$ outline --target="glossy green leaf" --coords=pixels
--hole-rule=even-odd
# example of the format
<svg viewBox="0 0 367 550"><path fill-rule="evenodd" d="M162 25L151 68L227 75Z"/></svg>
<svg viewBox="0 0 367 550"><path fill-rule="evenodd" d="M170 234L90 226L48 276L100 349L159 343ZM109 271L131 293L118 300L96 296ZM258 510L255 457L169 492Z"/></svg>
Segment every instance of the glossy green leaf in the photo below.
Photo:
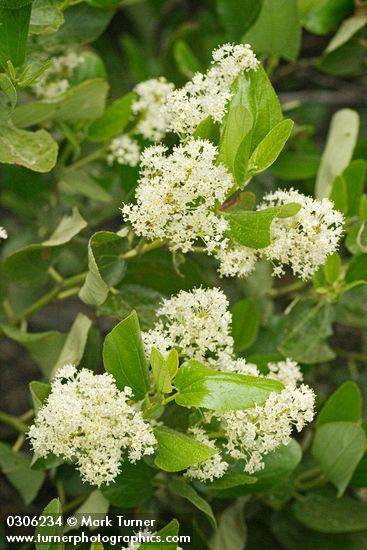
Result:
<svg viewBox="0 0 367 550"><path fill-rule="evenodd" d="M341 109L334 114L330 125L326 146L323 153L316 181L315 193L317 198L329 197L335 177L341 174L350 162L357 139L359 128L359 116L356 111L349 109Z"/></svg>
<svg viewBox="0 0 367 550"><path fill-rule="evenodd" d="M178 521L174 519L159 531L158 532L162 543L151 543L147 542L142 544L138 547L138 550L177 550L177 543L171 542L166 542L166 539L172 540L172 537L177 537L179 530L179 525Z"/></svg>
<svg viewBox="0 0 367 550"><path fill-rule="evenodd" d="M40 516L52 516L54 520L54 524L49 526L47 521L44 522L40 521L35 531L35 535L36 539L43 538L50 541L48 542L40 542L35 544L36 550L64 550L64 544L62 541L58 542L55 541L54 537L60 537L62 540L63 530L63 523L61 520L61 524L57 521L58 517L62 517L62 507L59 499L54 498L45 508Z"/></svg>
<svg viewBox="0 0 367 550"><path fill-rule="evenodd" d="M237 42L241 42L241 38L246 31L253 25L259 15L262 6L263 0L245 0L240 3L236 0L216 0L216 7L222 24L225 29L230 40Z"/></svg>
<svg viewBox="0 0 367 550"><path fill-rule="evenodd" d="M309 528L322 533L351 533L361 531L367 529L367 506L361 502L354 499L348 496L338 499L328 491L327 493L310 493L295 503L293 508L296 518L304 525Z"/></svg>
<svg viewBox="0 0 367 550"><path fill-rule="evenodd" d="M231 373L219 372L209 368L191 359L179 369L175 381L177 392L175 399L179 405L187 407L201 407L224 412L225 411L245 409L265 402L271 392L280 392L283 388L283 384L269 378L254 377Z"/></svg>
<svg viewBox="0 0 367 550"><path fill-rule="evenodd" d="M334 319L334 313L332 307L328 303L311 299L306 299L298 301L286 316L280 343L278 347L279 351L285 356L291 357L299 362L304 363L311 364L330 360L334 358L335 354L328 344L327 339L332 333L332 323Z"/></svg>
<svg viewBox="0 0 367 550"><path fill-rule="evenodd" d="M278 206L256 211L239 211L224 213L222 214L227 218L230 227L229 234L233 240L242 245L254 248L264 248L270 245L271 241L270 230L271 224L274 218L284 218L291 217L297 214L301 207L298 203L289 203L282 206Z"/></svg>
<svg viewBox="0 0 367 550"><path fill-rule="evenodd" d="M193 487L183 480L177 479L170 482L168 487L171 492L176 495L186 499L194 505L198 509L205 514L214 528L216 527L216 520L212 509L209 503L205 500L197 493Z"/></svg>
<svg viewBox="0 0 367 550"><path fill-rule="evenodd" d="M367 258L366 254L358 254L353 257L349 264L345 277L345 283L350 284L360 281L367 281Z"/></svg>
<svg viewBox="0 0 367 550"><path fill-rule="evenodd" d="M45 479L45 475L44 472L31 470L29 460L22 453L13 451L10 446L4 443L0 443L0 470L20 494L25 504L28 505L34 500Z"/></svg>
<svg viewBox="0 0 367 550"><path fill-rule="evenodd" d="M248 147L249 154L251 154L274 126L280 122L283 118L280 103L271 83L264 69L260 66L256 71L250 71L243 74L237 79L233 87L233 97L229 105L229 110L237 105L241 105L247 109L251 114L253 118L253 123L252 130L248 137L249 142Z"/></svg>
<svg viewBox="0 0 367 550"><path fill-rule="evenodd" d="M278 55L290 61L294 61L297 57L300 48L301 34L301 30L297 7L297 0L278 0L276 3L271 0L263 0L263 5L259 15L255 23L246 33L243 40L251 45L256 53L271 55Z"/></svg>
<svg viewBox="0 0 367 550"><path fill-rule="evenodd" d="M240 104L230 107L229 111L224 123L220 143L218 160L226 165L229 171L235 176L238 183L242 184L240 173L236 166L238 153L246 158L241 160L245 163L248 156L248 150L247 142L243 142L253 126L253 118L251 113L247 108Z"/></svg>
<svg viewBox="0 0 367 550"><path fill-rule="evenodd" d="M20 249L7 256L4 262L4 272L7 276L14 283L24 287L41 286L46 282L49 276L47 272L51 264L54 257L54 251L39 244L33 244Z"/></svg>
<svg viewBox="0 0 367 550"><path fill-rule="evenodd" d="M367 16L362 14L360 15L356 15L344 20L341 25L337 32L333 37L326 48L325 53L329 53L334 50L341 46L351 38L357 32L366 25L367 21Z"/></svg>
<svg viewBox="0 0 367 550"><path fill-rule="evenodd" d="M38 381L32 381L29 385L30 392L32 400L34 410L36 415L47 399L51 392L51 388L50 384L48 384Z"/></svg>
<svg viewBox="0 0 367 550"><path fill-rule="evenodd" d="M337 28L340 23L347 17L353 14L354 9L353 0L315 0L303 15L303 20L305 28L312 33L321 34L325 34Z"/></svg>
<svg viewBox="0 0 367 550"><path fill-rule="evenodd" d="M127 125L132 114L132 106L137 96L133 93L128 93L128 94L113 102L100 117L93 121L88 130L88 139L91 141L103 141L111 139L118 134L122 133Z"/></svg>
<svg viewBox="0 0 367 550"><path fill-rule="evenodd" d="M59 246L68 242L83 229L87 227L87 223L81 215L76 207L74 207L71 216L64 216L50 237L45 241L42 242L43 246Z"/></svg>
<svg viewBox="0 0 367 550"><path fill-rule="evenodd" d="M362 412L362 398L360 390L356 383L351 381L347 381L338 388L329 398L321 410L317 418L317 427L319 427L330 422L357 422L360 420Z"/></svg>
<svg viewBox="0 0 367 550"><path fill-rule="evenodd" d="M149 373L139 326L139 322L136 313L132 312L127 318L118 323L110 333L105 338L103 349L103 359L105 370L114 376L117 385L119 389L123 390L125 386L131 387L133 391L134 399L139 400L144 398L149 388Z"/></svg>
<svg viewBox="0 0 367 550"><path fill-rule="evenodd" d="M153 377L155 381L157 389L160 393L170 393L172 390L171 378L168 366L163 356L159 351L159 350L153 347L151 351L150 359L150 363L152 368Z"/></svg>
<svg viewBox="0 0 367 550"><path fill-rule="evenodd" d="M183 470L194 464L200 463L216 454L217 450L210 447L198 441L192 437L166 427L160 426L154 430L155 435L158 442L158 448L155 460L155 465L165 471L171 472L175 472Z"/></svg>
<svg viewBox="0 0 367 550"><path fill-rule="evenodd" d="M8 60L16 67L22 66L25 60L27 38L32 6L31 3L19 5L16 9L11 9L0 4L0 19L1 29L0 52L0 64L6 69Z"/></svg>
<svg viewBox="0 0 367 550"><path fill-rule="evenodd" d="M331 422L320 426L316 433L312 449L312 453L326 476L337 488L339 497L343 494L351 479L355 469L364 454L366 447L366 437L362 428L355 424L350 422Z"/></svg>
<svg viewBox="0 0 367 550"><path fill-rule="evenodd" d="M133 508L140 505L149 499L153 492L152 481L154 472L142 459L134 464L127 461L124 462L121 472L115 479L113 483L101 486L101 493L112 505L121 508Z"/></svg>
<svg viewBox="0 0 367 550"><path fill-rule="evenodd" d="M261 141L252 154L249 160L248 169L248 173L255 174L264 171L272 165L278 157L290 135L294 124L290 119L285 119L272 128L265 138Z"/></svg>
<svg viewBox="0 0 367 550"><path fill-rule="evenodd" d="M341 259L337 252L333 254L328 256L324 268L325 276L328 283L333 284L338 278L340 273L341 263Z"/></svg>
<svg viewBox="0 0 367 550"><path fill-rule="evenodd" d="M232 311L232 335L234 339L235 349L239 351L242 351L250 347L255 340L260 326L260 313L256 302L251 299L244 299L236 303Z"/></svg>

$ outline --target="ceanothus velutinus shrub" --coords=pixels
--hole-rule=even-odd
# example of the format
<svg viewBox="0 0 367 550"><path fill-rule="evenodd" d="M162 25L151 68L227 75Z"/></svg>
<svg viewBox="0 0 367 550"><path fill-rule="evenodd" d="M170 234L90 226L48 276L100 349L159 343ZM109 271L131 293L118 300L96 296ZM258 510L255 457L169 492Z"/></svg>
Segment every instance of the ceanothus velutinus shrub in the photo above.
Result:
<svg viewBox="0 0 367 550"><path fill-rule="evenodd" d="M107 80L98 55L86 47L55 48L50 63L41 48L36 70L19 73L11 60L3 88L6 126L11 143L0 160L46 174L51 170L49 216L73 209L56 224L50 223L16 245L12 224L0 228L5 253L2 271L11 281L0 321L4 335L26 347L42 369L42 380L30 383L33 410L21 418L0 417L23 433L10 449L5 445L0 450L10 461L27 444L33 452L32 465L23 453L34 499L49 470L63 500L63 472L83 483L75 502L97 498L105 505L126 509L152 506L156 514L167 511L167 495L186 500L206 514L213 526L220 513L215 500L259 493L262 505L291 512L307 529L316 523L306 515L321 499L327 509L332 499L322 486L333 485L341 498L348 487L364 487L365 435L360 425L361 407L359 389L351 382L344 383L316 416L320 391L311 367L331 363L336 354L327 342L334 321L349 319L344 298L366 282L364 161L350 159L330 183L331 166L320 166L315 191L272 175L285 169L278 160L298 147L303 128L285 117L265 69L249 45L224 42L213 50L208 71L192 70L187 82L178 87L162 76L145 79L106 107ZM47 305L77 296L88 310L77 315L68 335L55 331L37 332L26 322ZM19 309L10 288L14 283L36 290ZM11 86L23 93L16 108ZM340 409L348 401L349 414ZM367 529L362 519L358 529Z"/></svg>

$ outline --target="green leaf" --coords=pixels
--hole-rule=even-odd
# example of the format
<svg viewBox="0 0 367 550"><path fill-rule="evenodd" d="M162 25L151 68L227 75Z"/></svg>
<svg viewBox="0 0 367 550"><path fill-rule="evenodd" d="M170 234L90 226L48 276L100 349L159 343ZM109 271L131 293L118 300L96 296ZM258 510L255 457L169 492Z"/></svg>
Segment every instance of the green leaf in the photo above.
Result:
<svg viewBox="0 0 367 550"><path fill-rule="evenodd" d="M4 8L15 9L15 10L29 4L33 4L31 3L35 0L0 0L0 8Z"/></svg>
<svg viewBox="0 0 367 550"><path fill-rule="evenodd" d="M307 9L303 15L303 22L306 29L312 33L321 34L325 34L337 28L340 23L347 17L353 14L354 9L353 0L325 0L321 1L317 0L311 4L310 9Z"/></svg>
<svg viewBox="0 0 367 550"><path fill-rule="evenodd" d="M270 245L271 241L270 229L273 218L286 218L291 217L297 214L301 207L298 203L289 203L284 205L264 209L255 211L242 211L228 212L221 213L229 220L230 229L229 234L233 240L242 245L254 248L264 248Z"/></svg>
<svg viewBox="0 0 367 550"><path fill-rule="evenodd" d="M179 530L179 525L178 521L174 519L168 524L159 531L158 530L158 534L163 542L159 543L150 542L144 543L138 547L138 550L177 550L177 543L170 542L166 542L166 539L170 537L169 541L172 540L172 537L177 537Z"/></svg>
<svg viewBox="0 0 367 550"><path fill-rule="evenodd" d="M142 340L140 330L138 318L136 312L132 312L127 318L118 323L110 333L105 338L103 349L103 359L105 370L114 376L118 388L122 391L126 385L132 388L134 395L134 399L139 400L144 398L150 386L149 379L149 373Z"/></svg>
<svg viewBox="0 0 367 550"><path fill-rule="evenodd" d="M272 128L265 138L261 141L249 159L248 172L252 175L263 171L270 167L278 157L290 135L294 124L290 119L285 119Z"/></svg>
<svg viewBox="0 0 367 550"><path fill-rule="evenodd" d="M230 40L237 42L241 42L241 38L246 31L253 25L259 15L262 6L263 0L245 0L240 3L236 0L216 0L216 7L222 24Z"/></svg>
<svg viewBox="0 0 367 550"><path fill-rule="evenodd" d="M274 126L283 119L280 103L271 83L264 69L260 66L256 71L252 71L246 72L237 79L233 87L233 97L227 109L230 110L237 105L241 105L247 109L251 113L253 120L252 130L249 134L247 138L249 142L248 147L248 153L251 154Z"/></svg>
<svg viewBox="0 0 367 550"><path fill-rule="evenodd" d="M50 384L45 383L37 381L32 381L29 385L30 392L35 413L37 415L38 411L42 408L44 403L48 397L51 392L51 388Z"/></svg>
<svg viewBox="0 0 367 550"><path fill-rule="evenodd" d="M330 126L325 149L323 153L316 181L315 194L316 198L329 197L335 177L341 174L350 162L358 136L359 126L359 116L357 112L350 109L341 109L333 115Z"/></svg>
<svg viewBox="0 0 367 550"><path fill-rule="evenodd" d="M338 278L340 273L341 263L341 259L337 252L328 256L324 268L325 276L328 283L331 284L335 282Z"/></svg>
<svg viewBox="0 0 367 550"><path fill-rule="evenodd" d="M33 359L39 364L40 368L45 376L47 377L51 374L52 369L58 358L65 343L66 335L56 331L49 331L37 333L24 333L14 326L1 325L1 328L6 335L26 348L30 353Z"/></svg>
<svg viewBox="0 0 367 550"><path fill-rule="evenodd" d="M153 491L152 482L154 472L142 459L134 464L127 461L123 462L120 474L115 478L114 482L106 486L102 486L100 490L103 496L114 506L121 508L133 508L138 506L147 501L152 495Z"/></svg>
<svg viewBox="0 0 367 550"><path fill-rule="evenodd" d="M90 239L88 245L88 274L83 286L79 293L79 298L88 305L100 305L106 300L110 287L120 282L125 272L125 262L120 256L125 243L124 239L112 232L102 231L94 234Z"/></svg>
<svg viewBox="0 0 367 550"><path fill-rule="evenodd" d="M297 0L278 0L275 2L272 0L263 0L263 5L260 13L255 23L245 34L242 41L249 42L256 53L265 54L271 56L278 55L289 61L294 61L298 55L301 43L301 30L297 7Z"/></svg>
<svg viewBox="0 0 367 550"><path fill-rule="evenodd" d="M15 487L20 494L25 504L28 505L34 500L45 479L45 475L44 472L32 470L28 459L21 453L13 451L10 446L0 442L0 468L2 472L13 486Z"/></svg>
<svg viewBox="0 0 367 550"><path fill-rule="evenodd" d="M25 59L27 38L32 6L30 2L22 5L15 9L9 9L0 4L0 24L2 37L0 43L0 62L5 70L7 66L7 61L11 61L15 68L23 65Z"/></svg>
<svg viewBox="0 0 367 550"><path fill-rule="evenodd" d="M123 132L129 121L132 114L132 106L137 96L131 92L109 105L104 113L92 123L88 130L88 139L91 141L103 141L111 139L118 134Z"/></svg>
<svg viewBox="0 0 367 550"><path fill-rule="evenodd" d="M0 163L6 163L20 165L37 172L48 172L55 166L57 157L58 148L57 144L48 132L44 130L39 130L35 132L30 132L18 129L10 122L6 123L0 123Z"/></svg>
<svg viewBox="0 0 367 550"><path fill-rule="evenodd" d="M174 58L179 69L183 75L190 79L197 72L201 71L201 67L198 60L187 43L183 40L179 40L175 42L173 52Z"/></svg>
<svg viewBox="0 0 367 550"><path fill-rule="evenodd" d="M60 177L60 180L58 184L60 192L70 195L81 195L89 198L93 200L106 203L111 202L112 198L107 191L94 180L92 176L80 170L68 170L63 171Z"/></svg>
<svg viewBox="0 0 367 550"><path fill-rule="evenodd" d="M7 256L4 262L4 273L14 283L23 287L42 286L47 280L49 276L47 272L51 264L54 257L54 251L45 247L40 244L33 244L20 249Z"/></svg>
<svg viewBox="0 0 367 550"><path fill-rule="evenodd" d="M330 360L335 357L335 353L330 348L327 343L327 339L332 333L332 323L334 319L334 313L331 305L325 302L312 299L304 299L297 302L285 317L285 323L283 328L281 341L278 347L279 351L284 355L292 358L302 363L311 364Z"/></svg>
<svg viewBox="0 0 367 550"><path fill-rule="evenodd" d="M43 537L51 542L41 542L35 544L36 550L64 550L64 544L62 541L63 530L62 511L60 500L55 498L46 506L41 515L47 517L51 515L55 523L49 526L46 520L44 526L42 521L37 526L35 532L35 538L43 540ZM54 538L60 537L61 542L55 542ZM56 521L61 517L61 521Z"/></svg>
<svg viewBox="0 0 367 550"><path fill-rule="evenodd" d="M232 335L234 339L235 350L242 351L251 346L256 339L260 325L260 313L256 302L251 299L245 299L236 303L232 311Z"/></svg>
<svg viewBox="0 0 367 550"><path fill-rule="evenodd" d="M71 216L64 216L52 234L47 240L43 242L43 246L59 246L68 242L83 229L87 227L87 223L82 216L81 216L77 207L74 207Z"/></svg>
<svg viewBox="0 0 367 550"><path fill-rule="evenodd" d="M1 72L0 77L0 90L5 94L13 108L15 107L17 100L17 94L16 89L7 74Z"/></svg>
<svg viewBox="0 0 367 550"><path fill-rule="evenodd" d="M312 449L312 454L319 464L326 477L335 485L338 490L338 497L340 497L344 492L353 475L355 469L364 454L366 447L366 437L362 428L355 424L350 422L331 422L318 427L315 437Z"/></svg>
<svg viewBox="0 0 367 550"><path fill-rule="evenodd" d="M57 370L65 365L70 363L76 366L80 363L84 353L87 341L88 335L92 325L92 321L85 315L81 313L78 313L72 326L67 336L63 347L51 374L51 377Z"/></svg>
<svg viewBox="0 0 367 550"><path fill-rule="evenodd" d="M202 462L214 455L219 451L199 442L193 438L182 433L163 426L159 426L154 430L155 436L158 442L158 449L155 460L155 465L165 471L174 472L183 470L194 464Z"/></svg>
<svg viewBox="0 0 367 550"><path fill-rule="evenodd" d="M57 31L64 21L64 16L59 7L59 2L55 0L34 0L32 7L30 22L30 34L42 34L53 33Z"/></svg>
<svg viewBox="0 0 367 550"><path fill-rule="evenodd" d="M253 118L251 113L247 108L240 104L230 107L223 126L219 149L218 161L223 162L231 173L235 176L238 183L242 183L241 173L243 175L241 171L236 170L236 158L239 153L242 158L245 154L245 159L241 159L242 163L246 163L248 154L246 142L244 140L250 131L253 125Z"/></svg>
<svg viewBox="0 0 367 550"><path fill-rule="evenodd" d="M19 128L24 128L45 122L53 119L58 120L63 122L74 123L84 120L94 120L103 114L105 106L108 89L108 85L106 81L100 78L88 80L70 88L63 94L57 97L53 100L46 101L30 102L20 106L14 112L12 116L13 121Z"/></svg>
<svg viewBox="0 0 367 550"><path fill-rule="evenodd" d="M295 503L293 508L296 518L304 525L309 528L322 533L351 533L361 531L367 528L367 506L359 501L346 496L337 500L333 494L327 493L309 493Z"/></svg>
<svg viewBox="0 0 367 550"><path fill-rule="evenodd" d="M211 482L205 484L205 490L223 490L230 489L241 486L250 484L251 485L256 483L257 478L248 474L242 473L230 473L226 472L221 478L218 478Z"/></svg>
<svg viewBox="0 0 367 550"><path fill-rule="evenodd" d="M214 529L216 526L216 520L211 507L208 502L198 495L194 488L186 482L180 479L177 479L170 482L168 486L169 490L173 492L174 494L186 499L190 502L197 508L205 514L209 520Z"/></svg>
<svg viewBox="0 0 367 550"><path fill-rule="evenodd" d="M352 38L353 35L358 32L361 28L365 26L367 22L367 16L362 14L353 16L343 21L340 27L329 43L324 53L329 53L333 51L341 46Z"/></svg>
<svg viewBox="0 0 367 550"><path fill-rule="evenodd" d="M193 133L193 138L198 139L206 139L210 141L216 145L219 143L220 135L220 128L219 124L213 121L212 117L208 116L208 117L201 121L198 125Z"/></svg>
<svg viewBox="0 0 367 550"><path fill-rule="evenodd" d="M138 285L130 285L122 284L118 286L118 292L110 293L104 303L97 308L97 315L104 317L111 317L119 320L129 315L134 309L138 313L142 330L147 330L152 329L156 321L156 312L164 296L156 290Z"/></svg>
<svg viewBox="0 0 367 550"><path fill-rule="evenodd" d="M366 254L358 254L353 257L349 264L345 277L345 281L347 284L351 284L355 282L362 281L367 281L367 258Z"/></svg>
<svg viewBox="0 0 367 550"><path fill-rule="evenodd" d="M243 409L263 404L271 392L280 392L283 388L283 384L269 378L255 377L215 371L191 359L179 369L174 382L178 392L175 397L176 402L181 406L190 407L201 407L219 411L226 411Z"/></svg>
<svg viewBox="0 0 367 550"><path fill-rule="evenodd" d="M95 514L98 517L105 517L108 513L110 502L105 498L100 490L96 489L97 490L92 491L84 502L73 513L77 519L77 522L72 526L67 524L64 528L64 534L72 530L75 530L80 528L84 516L90 516ZM89 528L93 531L98 527L94 526Z"/></svg>
<svg viewBox="0 0 367 550"><path fill-rule="evenodd" d="M354 160L345 168L341 175L336 177L333 183L333 187L330 197L334 202L336 208L337 208L346 215L351 216L358 215L359 204L363 192L366 173L366 161L362 160Z"/></svg>
<svg viewBox="0 0 367 550"><path fill-rule="evenodd" d="M244 498L240 498L223 512L219 520L218 528L215 532L210 542L210 550L244 550L246 545L247 535L247 529L245 521L244 508L246 501Z"/></svg>
<svg viewBox="0 0 367 550"><path fill-rule="evenodd" d="M152 367L153 378L154 378L158 392L163 393L170 393L172 390L171 378L168 366L163 356L159 351L159 350L153 347L151 351L150 359L150 363Z"/></svg>
<svg viewBox="0 0 367 550"><path fill-rule="evenodd" d="M83 3L74 6L70 6L64 11L65 23L59 28L58 32L37 37L39 41L35 41L35 48L57 53L71 46L86 44L92 42L102 34L113 16L114 11L110 9L98 10Z"/></svg>
<svg viewBox="0 0 367 550"><path fill-rule="evenodd" d="M361 393L357 384L351 381L347 381L338 388L329 398L319 413L317 420L317 427L318 427L331 422L357 422L360 420L362 412L362 398Z"/></svg>

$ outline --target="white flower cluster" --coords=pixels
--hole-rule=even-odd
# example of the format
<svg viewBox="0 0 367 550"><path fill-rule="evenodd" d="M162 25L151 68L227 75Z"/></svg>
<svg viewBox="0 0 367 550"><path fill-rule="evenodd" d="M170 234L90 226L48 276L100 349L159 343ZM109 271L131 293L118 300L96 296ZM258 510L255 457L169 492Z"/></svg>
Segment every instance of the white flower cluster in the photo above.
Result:
<svg viewBox="0 0 367 550"><path fill-rule="evenodd" d="M0 225L0 239L7 239L8 235L6 230L2 227Z"/></svg>
<svg viewBox="0 0 367 550"><path fill-rule="evenodd" d="M52 390L45 405L39 411L34 424L28 432L36 457L45 457L50 453L63 457L68 460L75 460L84 480L94 485L109 484L119 474L122 460L122 451L126 451L129 461L134 462L145 456L153 453L156 442L151 426L144 421L140 412L128 404L132 391L128 386L122 391L118 390L110 374L95 375L87 369L76 370L73 365L67 365L58 371L52 385Z"/></svg>
<svg viewBox="0 0 367 550"><path fill-rule="evenodd" d="M203 462L190 466L184 475L192 479L196 479L203 482L212 481L216 478L222 477L230 465L222 457L218 448L218 453ZM210 440L205 430L197 427L191 427L188 432L198 441L214 449L217 448L214 441Z"/></svg>
<svg viewBox="0 0 367 550"><path fill-rule="evenodd" d="M225 44L213 51L212 67L204 74L198 72L193 77L184 87L173 91L168 95L164 110L165 110L170 129L176 133L185 135L192 134L199 123L210 115L215 122L221 122L225 114L226 106L232 95L231 86L235 79L245 70L256 70L259 63L248 44L242 45Z"/></svg>
<svg viewBox="0 0 367 550"><path fill-rule="evenodd" d="M162 77L157 79L151 79L140 83L133 89L137 96L137 100L132 104L132 111L134 115L138 116L138 121L134 132L141 135L145 138L152 141L158 141L163 138L167 130L169 120L167 113L163 111L163 106L168 96L172 91L174 87L172 83L167 82L165 78Z"/></svg>
<svg viewBox="0 0 367 550"><path fill-rule="evenodd" d="M306 385L297 386L303 379L300 368L294 360L288 358L282 361L268 363L268 377L282 382L286 388L279 393L271 393L265 404L249 409L230 412L223 414L209 413L205 415L205 422L209 423L214 418L219 422L225 434L227 441L222 452L218 447L218 454L203 462L189 468L187 476L207 482L223 475L228 467L227 457L237 460L242 459L246 461L245 472L252 473L264 467L263 457L283 444L288 444L294 425L299 432L313 418L314 392ZM180 291L178 295L164 301L158 311L158 321L153 329L143 334L143 338L147 356L153 346L165 354L170 348L176 348L183 359L195 359L215 369L226 372L232 372L256 377L261 375L255 364L248 364L244 358L236 358L234 352L234 343L231 334L231 315L228 309L229 304L223 292L219 288L206 289L198 288L191 291ZM208 439L206 431L196 426L188 430L196 439L216 449L215 441Z"/></svg>
<svg viewBox="0 0 367 550"><path fill-rule="evenodd" d="M83 56L79 55L73 51L69 51L64 55L52 58L52 63L50 67L31 85L31 87L36 96L42 99L52 99L65 92L70 86L68 78L76 67L83 62Z"/></svg>
<svg viewBox="0 0 367 550"><path fill-rule="evenodd" d="M172 348L176 348L183 358L197 360L213 366L230 360L233 348L233 339L230 333L231 315L228 309L228 301L224 293L219 288L204 289L198 288L191 291L180 291L178 295L164 300L157 313L159 319L154 328L148 332L142 334L148 357L153 346L163 353Z"/></svg>
<svg viewBox="0 0 367 550"><path fill-rule="evenodd" d="M126 134L122 134L111 141L108 152L107 159L108 164L111 165L115 162L121 165L127 165L133 167L137 166L139 162L140 158L140 149L138 143L127 135Z"/></svg>
<svg viewBox="0 0 367 550"><path fill-rule="evenodd" d="M344 217L339 211L333 209L333 203L328 199L316 200L311 197L306 196L293 189L288 190L278 190L265 196L259 209L282 205L292 202L300 204L301 208L295 216L288 218L277 218L273 220L271 227L271 244L263 250L263 255L269 260L275 263L274 274L279 275L284 273L283 265L290 265L295 275L304 280L310 279L320 266L324 264L328 256L337 250L339 240L343 232Z"/></svg>
<svg viewBox="0 0 367 550"><path fill-rule="evenodd" d="M264 468L264 456L278 448L279 446L288 444L294 427L300 432L307 423L312 421L314 414L314 406L315 396L313 390L305 384L296 387L296 383L302 381L302 374L296 362L289 359L280 362L268 364L269 373L267 377L281 381L286 387L279 393L271 393L265 403L248 409L233 411L219 415L214 413L207 413L204 420L209 423L214 417L218 420L226 438L223 451L226 459L214 457L220 465L221 459L225 464L230 458L245 461L244 471L251 474ZM259 372L255 366L237 360L227 370L253 376L260 376ZM205 474L212 471L210 459L198 465L190 476L203 481L213 480L210 474L205 480Z"/></svg>
<svg viewBox="0 0 367 550"><path fill-rule="evenodd" d="M303 384L299 387L288 385L281 393L271 393L264 405L258 405L253 408L225 413L221 418L227 439L225 446L229 455L236 460L245 459L246 463L244 471L250 474L260 470L264 467L263 457L280 446L289 444L294 425L299 432L306 424L312 421L314 414L314 393L307 385Z"/></svg>
<svg viewBox="0 0 367 550"><path fill-rule="evenodd" d="M131 223L136 233L150 240L157 239L168 240L171 249L188 252L200 237L209 248L214 249L222 239L227 227L227 221L213 212L215 206L220 205L233 185L233 179L223 164L216 164L217 148L207 140L192 140L175 147L170 155L166 156L167 148L162 145L152 146L145 149L141 158L141 174L136 193L137 205L125 204L122 209L125 219Z"/></svg>

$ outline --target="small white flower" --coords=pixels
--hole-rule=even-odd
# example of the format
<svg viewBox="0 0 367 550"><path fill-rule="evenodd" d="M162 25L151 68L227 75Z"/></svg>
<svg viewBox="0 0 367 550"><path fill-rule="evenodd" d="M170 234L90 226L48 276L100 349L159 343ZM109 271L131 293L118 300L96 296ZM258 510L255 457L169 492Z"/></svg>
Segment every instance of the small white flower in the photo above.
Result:
<svg viewBox="0 0 367 550"><path fill-rule="evenodd" d="M0 239L7 239L8 237L7 231L2 227L0 225Z"/></svg>
<svg viewBox="0 0 367 550"><path fill-rule="evenodd" d="M169 349L174 347L178 349L182 357L189 359L195 359L214 366L220 363L229 362L233 351L233 339L230 333L231 315L228 309L228 301L224 293L219 288L204 289L198 288L191 291L180 291L177 296L164 300L157 313L159 319L154 328L143 335L147 355L149 356L151 348L155 347L164 353Z"/></svg>
<svg viewBox="0 0 367 550"><path fill-rule="evenodd" d="M125 204L122 209L125 219L131 223L136 233L150 240L157 239L168 240L170 249L188 252L200 238L208 247L214 248L219 245L228 226L227 221L214 213L214 208L222 203L233 185L233 179L223 164L216 164L217 148L208 141L191 139L186 144L175 147L170 155L166 155L167 148L161 145L145 148L141 158L141 173L136 193L136 205Z"/></svg>
<svg viewBox="0 0 367 550"><path fill-rule="evenodd" d="M64 55L52 58L51 66L43 72L31 86L32 89L36 96L42 99L53 99L66 91L70 85L68 79L74 69L85 60L83 56L78 54L74 51L69 51Z"/></svg>
<svg viewBox="0 0 367 550"><path fill-rule="evenodd" d="M216 446L214 440L210 440L207 434L203 429L196 427L191 427L188 432L198 441L214 449L218 449L218 453L204 461L189 467L184 475L192 479L196 479L203 482L212 481L216 478L221 478L229 467L229 465L222 457L219 450Z"/></svg>
<svg viewBox="0 0 367 550"><path fill-rule="evenodd" d="M210 116L217 122L221 122L226 112L226 106L232 95L231 86L235 79L244 71L257 69L259 63L248 44L242 45L225 44L213 52L212 66L205 74L197 73L192 78L183 88L173 91L168 95L165 107L170 129L179 134L191 134L201 121Z"/></svg>
<svg viewBox="0 0 367 550"><path fill-rule="evenodd" d="M337 250L340 238L343 232L344 219L342 214L333 208L333 203L328 199L315 200L311 197L306 196L293 189L288 190L278 190L265 196L259 209L282 205L293 202L300 204L302 209L294 216L289 218L274 218L271 227L271 245L262 250L264 257L276 264L275 275L282 275L284 265L290 265L295 275L304 280L310 279L320 266L325 264L327 257Z"/></svg>
<svg viewBox="0 0 367 550"><path fill-rule="evenodd" d="M167 115L162 108L168 95L174 88L172 83L167 82L165 78L162 77L158 79L151 79L140 83L133 89L137 95L137 99L132 106L132 113L138 116L138 122L134 132L141 135L145 138L152 141L158 141L162 139L167 131L168 123Z"/></svg>
<svg viewBox="0 0 367 550"><path fill-rule="evenodd" d="M140 150L137 142L129 137L128 135L120 135L112 140L110 144L107 157L107 161L110 166L115 162L121 165L127 165L133 167L137 166L139 162L140 158Z"/></svg>
<svg viewBox="0 0 367 550"><path fill-rule="evenodd" d="M122 452L126 451L129 462L134 462L142 457L153 453L156 442L151 426L143 420L142 414L127 403L131 396L131 388L126 387L123 392L117 389L113 377L109 374L96 375L86 369L78 370L71 365L65 365L56 375L52 383L51 392L45 404L39 411L34 424L28 432L36 457L45 457L50 453L75 461L83 479L94 485L109 484L120 473L122 461Z"/></svg>

